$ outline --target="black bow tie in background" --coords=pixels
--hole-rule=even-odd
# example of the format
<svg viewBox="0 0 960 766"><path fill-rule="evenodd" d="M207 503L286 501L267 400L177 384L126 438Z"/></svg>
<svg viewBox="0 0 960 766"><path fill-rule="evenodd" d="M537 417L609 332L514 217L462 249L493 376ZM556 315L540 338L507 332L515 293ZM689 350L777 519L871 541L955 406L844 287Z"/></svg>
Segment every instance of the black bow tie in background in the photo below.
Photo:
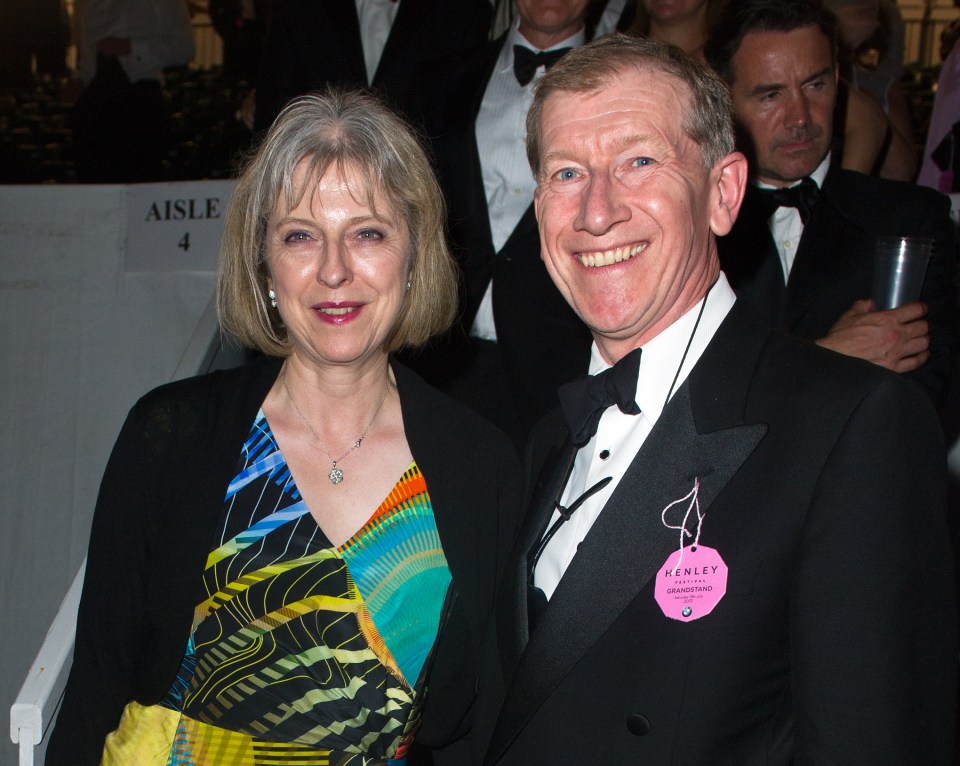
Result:
<svg viewBox="0 0 960 766"><path fill-rule="evenodd" d="M526 86L533 78L538 67L543 65L548 69L571 48L567 47L540 52L536 52L524 46L514 44L514 71L516 78L521 86Z"/></svg>
<svg viewBox="0 0 960 766"><path fill-rule="evenodd" d="M622 358L612 367L594 376L589 376L564 385L558 391L562 409L570 427L574 443L578 447L585 445L595 435L602 414L610 406L616 404L622 413L633 415L641 414L635 399L641 353L639 348L632 351Z"/></svg>
<svg viewBox="0 0 960 766"><path fill-rule="evenodd" d="M808 177L804 177L799 184L794 186L774 189L756 188L757 196L769 210L768 218L780 207L792 207L798 210L802 222L804 226L808 221L819 196L819 188L814 180Z"/></svg>

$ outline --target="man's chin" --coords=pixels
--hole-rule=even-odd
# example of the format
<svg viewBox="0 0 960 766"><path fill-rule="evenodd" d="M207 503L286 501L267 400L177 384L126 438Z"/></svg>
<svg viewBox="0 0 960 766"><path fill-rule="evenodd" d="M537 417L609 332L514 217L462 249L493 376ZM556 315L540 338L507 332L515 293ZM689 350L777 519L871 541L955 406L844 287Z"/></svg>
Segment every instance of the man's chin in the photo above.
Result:
<svg viewBox="0 0 960 766"><path fill-rule="evenodd" d="M825 157L827 152L816 149L782 150L780 160L766 176L791 184L813 173Z"/></svg>

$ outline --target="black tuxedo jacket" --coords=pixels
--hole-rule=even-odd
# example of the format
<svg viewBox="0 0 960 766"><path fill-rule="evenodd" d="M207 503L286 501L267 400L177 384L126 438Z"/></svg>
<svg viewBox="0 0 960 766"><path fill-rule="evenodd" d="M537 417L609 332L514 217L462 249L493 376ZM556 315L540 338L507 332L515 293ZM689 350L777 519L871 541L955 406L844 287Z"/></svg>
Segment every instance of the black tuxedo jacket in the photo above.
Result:
<svg viewBox="0 0 960 766"><path fill-rule="evenodd" d="M461 268L463 278L459 321L446 339L433 350L440 359L457 358L458 346L464 345L487 286L493 278L493 309L498 341L514 399L526 422L525 433L545 413L557 404L556 388L588 370L591 338L588 331L554 286L540 257L540 242L532 202L499 253L494 248L475 130L476 120L491 73L506 39L505 34L482 49L445 65L433 91L435 95L427 120L441 182L448 203L450 239L453 253ZM426 371L430 383L443 387L443 377L457 373L446 366L438 378Z"/></svg>
<svg viewBox="0 0 960 766"><path fill-rule="evenodd" d="M538 424L528 451L529 509L499 592L497 611L498 652L487 652L474 735L487 764L672 764L676 766L786 766L790 764L950 764L952 755L957 649L952 563L944 516L944 451L931 404L916 387L878 368L772 332L741 299L728 315L689 377L672 399L579 549L531 635L525 613L528 554L541 538L576 454L558 412ZM725 595L711 614L687 623L667 618L654 600L655 574L678 545L678 532L663 527L661 511L690 491L697 479L703 520L700 543L716 549L730 569Z"/></svg>
<svg viewBox="0 0 960 766"><path fill-rule="evenodd" d="M358 19L354 0L278 0L264 45L257 87L255 125L257 131L268 128L285 103L296 96L323 88L328 84L366 88L367 78ZM487 38L492 10L487 0L402 0L372 84L390 104L416 123L420 121L422 92L419 71L425 62L482 45Z"/></svg>
<svg viewBox="0 0 960 766"><path fill-rule="evenodd" d="M733 287L778 328L809 341L822 338L854 301L871 297L874 242L879 235L910 235L935 239L934 256L928 268L921 298L929 307L930 360L911 375L926 388L935 402L939 402L958 337L956 269L956 246L947 197L932 190L905 183L884 180L832 167L827 175L811 217L806 224L786 287L779 295L770 288L771 271L782 281L782 269L763 206L758 204L756 189L750 185L738 218L730 234L717 240L722 265Z"/></svg>

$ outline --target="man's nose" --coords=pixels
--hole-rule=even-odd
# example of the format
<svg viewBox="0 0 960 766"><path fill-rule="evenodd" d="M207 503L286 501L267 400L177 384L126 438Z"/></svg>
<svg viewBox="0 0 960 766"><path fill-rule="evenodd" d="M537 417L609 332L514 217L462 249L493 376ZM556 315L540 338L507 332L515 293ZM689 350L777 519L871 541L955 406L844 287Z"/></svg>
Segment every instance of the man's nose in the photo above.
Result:
<svg viewBox="0 0 960 766"><path fill-rule="evenodd" d="M786 109L785 120L786 127L804 127L810 122L810 103L808 98L801 92L792 95L788 100Z"/></svg>
<svg viewBox="0 0 960 766"><path fill-rule="evenodd" d="M584 190L578 214L574 223L575 228L599 236L607 232L616 224L630 218L630 208L622 198L623 190L619 189L617 180L608 174L599 174L592 177Z"/></svg>

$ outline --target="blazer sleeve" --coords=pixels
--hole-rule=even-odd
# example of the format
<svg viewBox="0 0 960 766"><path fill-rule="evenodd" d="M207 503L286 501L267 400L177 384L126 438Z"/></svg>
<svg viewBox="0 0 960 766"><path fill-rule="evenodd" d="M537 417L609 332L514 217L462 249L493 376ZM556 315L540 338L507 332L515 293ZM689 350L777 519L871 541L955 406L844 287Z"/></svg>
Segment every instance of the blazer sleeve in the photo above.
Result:
<svg viewBox="0 0 960 766"><path fill-rule="evenodd" d="M820 477L798 544L789 608L792 709L795 721L795 756L797 764L899 763L950 764L956 702L957 642L953 564L945 521L945 464L939 425L922 392L890 377L860 402L837 440Z"/></svg>
<svg viewBox="0 0 960 766"><path fill-rule="evenodd" d="M910 375L927 389L936 406L942 403L954 356L960 343L960 314L958 308L957 254L956 230L949 215L949 199L940 193L924 189L923 200L926 204L919 210L917 219L922 222L922 228L917 235L934 238L934 257L930 260L920 299L928 306L930 356L927 362Z"/></svg>
<svg viewBox="0 0 960 766"><path fill-rule="evenodd" d="M100 763L105 736L118 726L123 708L133 696L137 664L137 648L141 642L145 610L150 510L158 493L156 462L164 436L164 424L150 417L141 403L131 411L115 444L101 484L92 526L85 575L78 615L74 657L63 700L46 754L47 766L95 766Z"/></svg>

